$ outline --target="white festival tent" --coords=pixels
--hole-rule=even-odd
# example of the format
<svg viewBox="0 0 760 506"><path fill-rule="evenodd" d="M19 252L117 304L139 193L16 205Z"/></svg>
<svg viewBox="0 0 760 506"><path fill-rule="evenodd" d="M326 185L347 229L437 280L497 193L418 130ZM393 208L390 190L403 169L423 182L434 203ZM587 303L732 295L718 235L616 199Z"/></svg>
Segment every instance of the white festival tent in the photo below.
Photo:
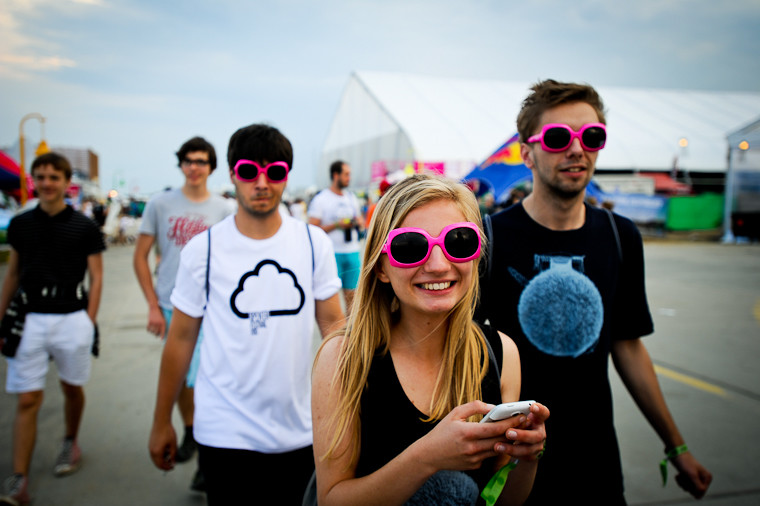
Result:
<svg viewBox="0 0 760 506"><path fill-rule="evenodd" d="M349 78L323 147L317 179L319 187L329 186L329 163L340 158L352 166L352 189L369 188L386 174L392 174L421 162L442 170L450 177L461 178L490 155L516 132L516 115L533 81L516 82L432 77L391 72L355 72ZM727 171L727 136L757 119L760 114L760 92L709 91L596 86L605 104L609 141L597 161L598 171L669 171L676 167L682 171L723 173Z"/></svg>

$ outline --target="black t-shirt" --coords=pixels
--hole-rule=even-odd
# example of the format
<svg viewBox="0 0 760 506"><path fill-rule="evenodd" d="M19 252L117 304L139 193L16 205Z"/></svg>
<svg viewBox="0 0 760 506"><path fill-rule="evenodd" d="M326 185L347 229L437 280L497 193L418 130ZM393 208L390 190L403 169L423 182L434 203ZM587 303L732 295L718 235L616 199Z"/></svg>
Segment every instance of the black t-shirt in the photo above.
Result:
<svg viewBox="0 0 760 506"><path fill-rule="evenodd" d="M67 313L86 308L87 299L82 286L87 267L87 256L103 251L105 247L102 235L94 221L68 206L58 214L50 216L38 207L12 218L8 228L8 241L18 254L19 260L19 284L27 294L29 301L28 311L44 313Z"/></svg>
<svg viewBox="0 0 760 506"><path fill-rule="evenodd" d="M356 477L368 475L385 465L413 443L429 432L436 426L437 422L423 422L427 416L417 409L406 395L398 379L390 353L384 354L377 352L371 365L365 390L361 398L361 449L356 471ZM494 371L489 362L489 369L481 385L484 401L493 404L501 403L499 371ZM484 332L495 354L498 367L502 368L503 348L498 333L487 326L482 326ZM481 467L483 473L471 473L481 489L492 475L493 471L486 460Z"/></svg>
<svg viewBox="0 0 760 506"><path fill-rule="evenodd" d="M612 402L608 374L609 355L613 340L634 339L653 332L653 326L644 289L643 246L639 232L630 220L614 214L615 227L606 211L586 205L586 222L579 230L553 231L538 224L529 217L520 203L493 216L492 266L490 280L484 280L478 317L510 336L520 351L522 374L522 399L533 399L546 405L552 413L547 421L547 442L529 504L561 504L572 498L568 494L577 491L577 498L588 504L611 504L622 498L623 488L619 454L613 423ZM615 237L615 228L619 234L620 248Z"/></svg>

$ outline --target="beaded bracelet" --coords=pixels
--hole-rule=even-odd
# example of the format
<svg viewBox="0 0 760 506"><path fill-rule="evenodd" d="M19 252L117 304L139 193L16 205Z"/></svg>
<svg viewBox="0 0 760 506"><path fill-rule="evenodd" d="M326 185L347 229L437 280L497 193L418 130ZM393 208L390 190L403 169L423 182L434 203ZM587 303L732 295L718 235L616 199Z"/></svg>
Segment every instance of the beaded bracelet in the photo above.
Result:
<svg viewBox="0 0 760 506"><path fill-rule="evenodd" d="M687 445L683 444L672 449L668 451L667 449L665 452L666 456L660 463L660 471L662 476L663 482L663 488L666 484L667 478L667 462L689 451Z"/></svg>

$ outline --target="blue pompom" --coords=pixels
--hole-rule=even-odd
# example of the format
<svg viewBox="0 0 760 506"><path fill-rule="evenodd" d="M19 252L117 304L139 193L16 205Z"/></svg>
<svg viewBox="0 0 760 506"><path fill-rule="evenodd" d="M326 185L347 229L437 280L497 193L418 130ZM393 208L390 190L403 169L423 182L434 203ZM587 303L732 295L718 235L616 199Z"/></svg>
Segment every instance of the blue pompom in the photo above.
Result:
<svg viewBox="0 0 760 506"><path fill-rule="evenodd" d="M534 277L528 284L521 295L518 305L518 315L523 331L532 344L545 353L556 356L576 357L587 351L598 341L603 321L603 309L601 297L597 288L589 278L567 266L552 265L552 267Z"/></svg>
<svg viewBox="0 0 760 506"><path fill-rule="evenodd" d="M475 504L479 494L478 486L470 476L463 472L459 471L444 470L436 473L428 479L418 491L406 502L406 506L440 505L445 506L462 506Z"/></svg>

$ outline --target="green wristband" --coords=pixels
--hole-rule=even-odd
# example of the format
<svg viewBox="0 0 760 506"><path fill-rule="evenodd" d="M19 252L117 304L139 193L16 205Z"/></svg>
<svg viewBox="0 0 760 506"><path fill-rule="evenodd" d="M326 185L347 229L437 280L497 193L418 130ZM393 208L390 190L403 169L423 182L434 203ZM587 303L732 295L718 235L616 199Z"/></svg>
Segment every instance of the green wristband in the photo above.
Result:
<svg viewBox="0 0 760 506"><path fill-rule="evenodd" d="M518 463L518 460L512 460L495 473L481 492L481 496L486 502L486 506L493 506L499 497L506 483L510 471L515 468Z"/></svg>
<svg viewBox="0 0 760 506"><path fill-rule="evenodd" d="M684 453L689 451L687 446L688 445L684 444L665 452L666 456L660 463L660 470L663 482L663 488L666 484L667 480L667 466L668 460L672 459L679 456Z"/></svg>

